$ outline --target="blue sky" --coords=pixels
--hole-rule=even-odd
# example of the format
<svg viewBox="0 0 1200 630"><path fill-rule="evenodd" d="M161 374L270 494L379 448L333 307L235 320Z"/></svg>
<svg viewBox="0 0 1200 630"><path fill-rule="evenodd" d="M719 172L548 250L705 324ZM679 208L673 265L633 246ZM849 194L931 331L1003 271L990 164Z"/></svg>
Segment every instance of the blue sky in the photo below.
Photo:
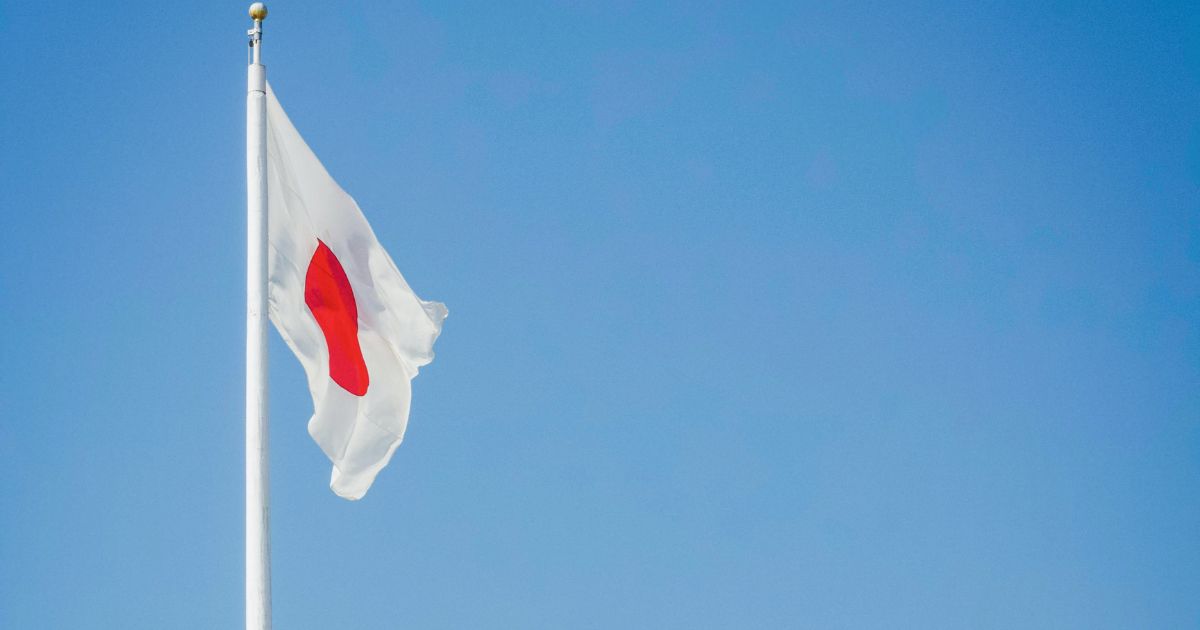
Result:
<svg viewBox="0 0 1200 630"><path fill-rule="evenodd" d="M301 368L275 333L271 334L274 619L278 628L1194 628L1200 617L1200 319L1200 14L1191 3L1019 3L854 5L819 3L276 3L266 23L264 58L275 91L314 151L359 204L415 290L451 308L435 362L417 378L407 439L363 502L346 503L328 491L328 463L304 430L312 408ZM217 628L242 624L245 3L1 3L0 8L0 300L0 459L0 626L7 628Z"/></svg>

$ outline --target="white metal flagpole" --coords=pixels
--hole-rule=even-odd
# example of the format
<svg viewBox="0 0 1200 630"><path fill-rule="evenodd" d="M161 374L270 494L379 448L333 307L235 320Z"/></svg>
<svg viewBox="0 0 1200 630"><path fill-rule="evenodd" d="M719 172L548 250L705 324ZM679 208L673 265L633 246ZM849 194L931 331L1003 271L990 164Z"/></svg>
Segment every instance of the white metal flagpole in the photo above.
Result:
<svg viewBox="0 0 1200 630"><path fill-rule="evenodd" d="M246 630L270 630L271 624L268 454L267 337L267 238L266 87L265 68L261 63L261 45L262 23L268 12L263 3L254 3L248 10L254 26L248 31L252 56L248 69L247 102L247 319L246 356L246 487L245 500L246 536Z"/></svg>

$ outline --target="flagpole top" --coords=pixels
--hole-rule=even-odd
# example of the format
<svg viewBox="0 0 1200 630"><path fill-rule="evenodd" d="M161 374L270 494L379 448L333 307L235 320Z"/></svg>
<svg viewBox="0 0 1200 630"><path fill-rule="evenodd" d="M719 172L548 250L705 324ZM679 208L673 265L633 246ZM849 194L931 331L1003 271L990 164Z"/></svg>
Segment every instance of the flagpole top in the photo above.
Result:
<svg viewBox="0 0 1200 630"><path fill-rule="evenodd" d="M256 21L261 21L266 18L268 13L266 5L261 2L256 2L249 6L249 16Z"/></svg>

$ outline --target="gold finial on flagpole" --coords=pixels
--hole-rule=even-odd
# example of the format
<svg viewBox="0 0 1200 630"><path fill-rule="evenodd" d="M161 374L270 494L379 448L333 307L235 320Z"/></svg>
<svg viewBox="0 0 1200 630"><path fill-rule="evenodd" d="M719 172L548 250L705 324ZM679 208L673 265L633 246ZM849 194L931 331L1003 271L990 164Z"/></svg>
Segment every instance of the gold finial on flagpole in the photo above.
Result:
<svg viewBox="0 0 1200 630"><path fill-rule="evenodd" d="M247 31L251 53L251 63L257 65L261 63L260 58L262 31L262 25L263 21L267 15L267 9L264 3L260 2L255 2L249 8L249 15L253 20L253 27Z"/></svg>

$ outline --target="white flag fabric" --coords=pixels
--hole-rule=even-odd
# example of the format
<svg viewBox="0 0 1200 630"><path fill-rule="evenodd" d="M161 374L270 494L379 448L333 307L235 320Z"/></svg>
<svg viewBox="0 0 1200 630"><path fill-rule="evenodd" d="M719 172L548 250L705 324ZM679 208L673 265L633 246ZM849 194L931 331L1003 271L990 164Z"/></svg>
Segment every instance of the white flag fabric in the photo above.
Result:
<svg viewBox="0 0 1200 630"><path fill-rule="evenodd" d="M271 321L304 367L315 410L307 426L310 434L333 464L330 487L339 497L361 499L404 437L410 406L410 381L433 357L432 347L447 314L446 306L417 297L375 236L355 201L333 180L293 126L269 86L267 90L267 135L269 258L269 305Z"/></svg>

